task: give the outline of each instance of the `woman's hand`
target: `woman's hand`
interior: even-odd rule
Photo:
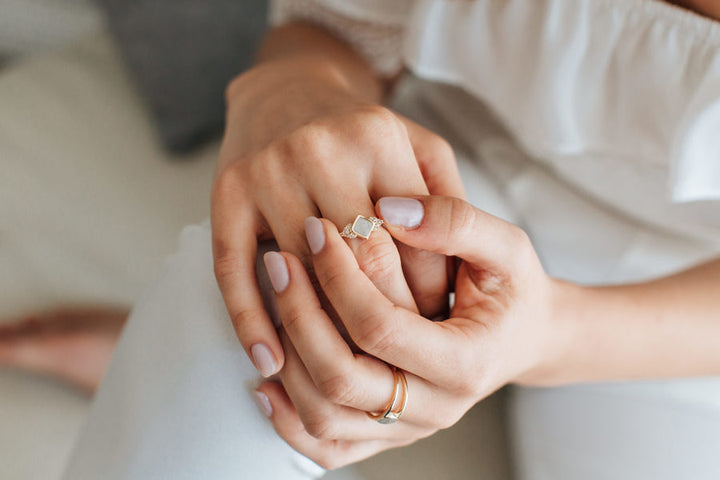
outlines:
[[[447,197],[420,197],[416,198],[382,198],[376,207],[393,237],[410,246],[462,258],[455,285],[456,297],[451,318],[435,323],[399,305],[381,293],[361,269],[333,222],[311,218],[306,221],[307,240],[313,255],[313,267],[323,291],[342,320],[353,341],[366,353],[357,355],[348,347],[321,306],[306,271],[297,257],[287,252],[266,254],[266,262],[276,294],[283,326],[281,336],[287,356],[280,383],[267,382],[260,387],[257,395],[280,435],[294,448],[327,468],[336,468],[393,447],[405,445],[454,424],[474,404],[508,382],[540,383],[554,367],[561,337],[552,327],[557,286],[544,272],[523,230],[478,210],[461,200]],[[383,411],[394,388],[390,364],[404,370],[408,381],[409,403],[399,422],[384,426],[367,417],[366,412]]]
[[[309,216],[320,215],[342,226],[352,221],[357,214],[372,215],[374,201],[384,195],[423,195],[429,192],[462,195],[462,187],[452,151],[440,137],[374,103],[371,95],[352,86],[347,71],[340,63],[326,60],[333,57],[332,51],[324,56],[289,56],[265,62],[236,79],[228,90],[228,109],[226,130],[212,194],[212,223],[214,262],[216,277],[240,341],[262,374],[268,376],[282,368],[284,356],[276,331],[263,306],[255,274],[255,259],[258,239],[274,238],[282,249],[309,263],[309,253],[303,234],[303,220]],[[431,316],[446,312],[448,283],[445,258],[401,246],[399,252],[388,233],[382,230],[367,242],[355,244],[354,252],[362,269],[382,292],[398,304]],[[348,52],[341,61],[353,55]]]

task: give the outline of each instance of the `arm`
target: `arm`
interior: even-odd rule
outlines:
[[[565,364],[561,375],[549,381],[553,383],[566,382],[690,376],[720,375],[720,350],[718,342],[720,338],[720,260],[715,260],[674,275],[643,283],[608,287],[583,287],[567,284],[560,286],[558,300],[560,316],[558,329],[567,330]]]

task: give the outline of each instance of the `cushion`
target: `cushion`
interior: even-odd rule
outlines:
[[[253,58],[266,26],[267,2],[263,0],[121,0],[98,0],[107,17],[108,23],[140,91],[155,119],[162,143],[174,153],[188,152],[221,132],[224,119],[224,89],[233,77],[252,64]]]

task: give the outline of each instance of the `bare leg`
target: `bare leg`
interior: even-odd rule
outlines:
[[[69,382],[90,394],[94,392],[102,379],[128,315],[128,310],[103,307],[69,307],[38,313],[0,324],[0,366],[7,366],[53,377]]]

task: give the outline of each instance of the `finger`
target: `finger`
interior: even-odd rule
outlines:
[[[365,459],[381,451],[411,443],[415,439],[403,441],[374,440],[368,441],[346,440],[326,440],[313,437],[306,431],[298,413],[281,384],[276,382],[266,382],[256,390],[261,394],[256,396],[263,412],[268,415],[277,433],[294,449],[312,460],[324,468],[331,470]]]
[[[311,265],[310,255],[304,235],[304,221],[308,216],[317,214],[318,210],[306,189],[297,179],[287,174],[286,167],[286,162],[277,157],[281,154],[273,149],[269,149],[265,154],[264,187],[257,190],[257,201],[259,209],[269,228],[273,237],[281,250],[290,252],[297,256],[307,265]]]
[[[374,200],[390,195],[401,196],[427,195],[430,187],[462,193],[462,186],[453,190],[454,176],[459,180],[452,149],[438,136],[401,116],[395,115],[399,120],[400,132],[390,146],[386,147],[383,158],[377,159],[376,164],[369,189]],[[448,312],[448,296],[449,286],[446,261],[444,256],[402,244],[397,244],[404,275],[417,304],[418,310],[425,318],[433,318]],[[387,172],[402,172],[403,182],[397,182],[398,175]],[[428,173],[438,176],[428,177]],[[431,184],[425,184],[430,179]]]
[[[246,194],[240,189],[231,169],[227,169],[228,173],[218,176],[213,189],[211,215],[213,256],[215,276],[237,335],[243,347],[260,373],[266,377],[275,373],[282,367],[284,356],[275,328],[264,307],[257,281],[256,268],[258,214],[248,202]]]
[[[316,214],[317,210],[304,191],[298,184],[287,185],[281,195],[272,196],[268,199],[260,199],[260,210],[264,217],[273,240],[260,243],[258,247],[258,257],[269,251],[285,250],[291,252],[300,258],[307,267],[312,265],[308,247],[303,234],[304,216]],[[264,265],[257,268],[258,280],[266,308],[275,326],[279,326],[281,322],[277,307],[276,301],[271,289],[267,271]],[[278,182],[279,186],[285,184]]]
[[[394,241],[388,233],[382,229],[372,233],[369,239],[358,238],[347,240],[362,270],[380,290],[395,303],[411,310],[417,310],[414,298],[405,278],[400,256]],[[373,216],[374,208],[373,201],[368,194],[366,185],[358,183],[356,179],[347,179],[339,178],[328,184],[315,186],[313,197],[323,217],[329,219],[341,230],[347,223],[352,223],[358,214],[368,217]]]
[[[408,286],[413,293],[417,306],[417,310],[424,318],[435,318],[439,316],[445,317],[449,309],[449,300],[450,282],[448,273],[446,257],[435,253],[415,248],[398,242],[396,246],[400,255],[403,270]]]
[[[287,253],[273,253],[266,256],[266,261],[271,264],[285,263],[289,271],[290,282],[284,290],[276,294],[278,305],[284,328],[294,348],[308,372],[314,384],[323,397],[333,403],[365,411],[378,412],[386,408],[395,388],[394,377],[388,365],[368,355],[353,353],[321,306],[311,283],[298,259]],[[451,420],[455,412],[451,400],[435,387],[410,373],[406,373],[408,402],[402,417],[403,422],[431,428],[444,428]],[[309,230],[323,225],[317,218],[309,222]],[[433,416],[427,414],[428,407],[432,409]],[[280,267],[273,265],[272,271]]]
[[[526,234],[518,227],[477,209],[463,200],[450,197],[428,196],[411,198],[389,197],[380,199],[376,206],[376,212],[386,223],[387,229],[397,240],[408,245],[450,256],[455,255],[472,264],[477,265],[499,272],[505,271],[508,265],[514,263],[520,252],[519,248],[529,243]]]
[[[313,262],[320,285],[345,325],[354,342],[364,351],[391,364],[410,372],[436,385],[442,386],[456,378],[455,369],[467,361],[467,352],[474,352],[470,337],[458,331],[458,325],[446,322],[433,322],[405,309],[396,306],[379,292],[359,268],[357,263],[333,225],[326,220],[322,220],[325,239],[321,249],[313,249]]]
[[[459,198],[465,198],[465,193],[454,152],[450,144],[438,135],[401,115],[397,115],[406,127],[409,139],[412,146],[416,161],[419,166],[430,194],[435,195],[451,196]]]
[[[396,440],[410,437],[417,438],[425,429],[412,424],[400,421],[390,425],[383,425],[369,418],[366,412],[333,403],[324,397],[316,387],[288,337],[281,331],[280,335],[286,356],[286,361],[279,375],[286,391],[296,409],[306,429],[313,437],[331,440],[373,440],[377,439]]]

